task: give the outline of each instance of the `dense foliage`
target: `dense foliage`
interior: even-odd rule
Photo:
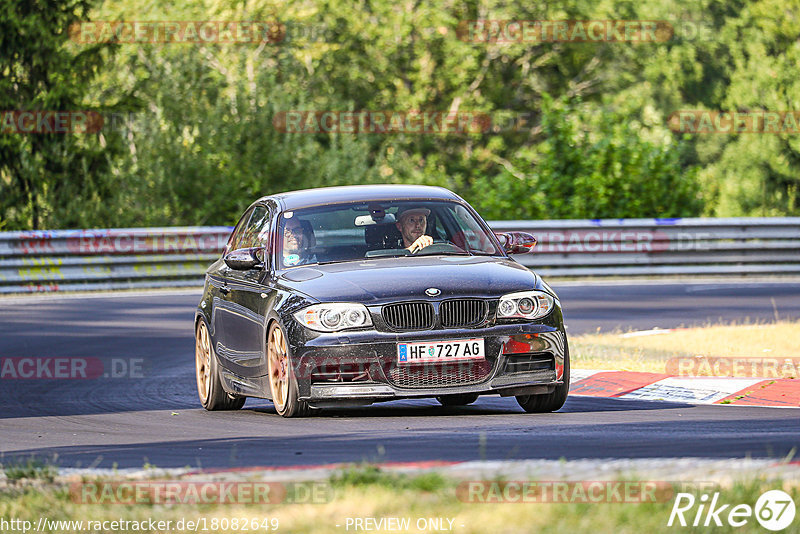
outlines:
[[[0,225],[2,229],[228,224],[257,196],[283,190],[330,185],[385,182],[437,184],[455,190],[491,219],[716,216],[799,214],[800,134],[687,134],[669,130],[668,117],[677,110],[800,110],[800,0],[693,0],[642,4],[621,0],[533,3],[521,0],[443,1],[331,0],[280,2],[217,0],[147,3],[130,0],[107,0],[89,6],[88,0],[6,0],[0,10],[0,110],[84,109],[101,111],[108,120],[100,132],[81,134],[0,134]],[[495,127],[478,133],[414,134],[285,133],[275,126],[275,115],[288,110],[424,110],[481,112],[495,118]],[[283,41],[260,44],[172,44],[154,43],[86,44],[69,39],[69,23],[84,20],[107,21],[282,21],[287,29]],[[573,42],[541,43],[472,42],[459,32],[465,21],[482,19],[549,20],[664,20],[675,32],[665,43]]]

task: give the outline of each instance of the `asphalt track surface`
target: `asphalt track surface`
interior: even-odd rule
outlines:
[[[480,460],[690,457],[721,458],[750,457],[783,458],[800,443],[800,410],[734,406],[696,406],[672,403],[571,396],[558,414],[525,415],[512,398],[483,397],[471,407],[442,408],[433,400],[399,401],[358,408],[325,410],[312,418],[287,420],[276,415],[270,402],[252,399],[238,412],[207,412],[198,406],[194,376],[192,317],[200,291],[186,292],[63,297],[0,299],[0,357],[88,357],[102,360],[108,371],[112,358],[136,367],[135,377],[81,379],[0,379],[0,462],[33,455],[65,467],[140,467],[146,463],[162,467],[226,468],[230,467],[312,465],[356,461]],[[733,321],[800,317],[800,283],[763,283],[741,282],[683,284],[658,282],[646,284],[554,285],[562,300],[570,334],[601,330],[663,328]]]

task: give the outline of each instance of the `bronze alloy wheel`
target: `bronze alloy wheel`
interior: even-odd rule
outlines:
[[[196,331],[196,378],[198,393],[201,403],[206,410],[233,410],[240,409],[246,401],[246,397],[233,395],[226,392],[223,387],[219,375],[218,364],[212,348],[211,338],[209,334],[207,325],[204,319],[200,319],[197,324]]]
[[[283,328],[275,321],[270,327],[267,340],[267,354],[269,382],[273,403],[278,414],[284,417],[302,417],[308,415],[311,410],[307,402],[298,399],[298,389],[296,380],[292,367],[290,351]]]
[[[200,400],[204,406],[207,404],[210,392],[211,382],[210,378],[211,356],[210,341],[207,328],[204,321],[200,320],[196,332],[196,375],[197,387]]]
[[[286,341],[281,328],[274,323],[270,331],[268,346],[268,366],[270,385],[274,404],[279,414],[285,411],[287,400],[289,387],[288,370],[289,362]]]

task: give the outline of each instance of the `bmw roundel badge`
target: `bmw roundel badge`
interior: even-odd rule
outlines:
[[[426,295],[433,297],[437,296],[442,292],[438,289],[432,287],[425,290]]]

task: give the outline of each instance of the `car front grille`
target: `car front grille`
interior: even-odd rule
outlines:
[[[484,321],[489,307],[485,301],[476,299],[460,299],[458,300],[450,300],[442,302],[440,309],[440,317],[442,326],[447,328],[462,327],[468,327],[480,325]]]
[[[393,330],[402,331],[426,330],[434,327],[435,315],[433,304],[424,302],[408,302],[384,306],[382,312],[383,321]],[[445,301],[440,304],[439,313],[441,326],[445,328],[475,327],[484,323],[488,312],[488,305],[486,301],[478,299],[455,299]]]
[[[387,374],[387,378],[393,385],[403,388],[427,388],[448,387],[468,385],[484,381],[490,375],[492,364],[485,360],[479,361],[469,361],[445,364],[433,364],[406,366],[393,366]]]
[[[383,318],[387,325],[396,330],[425,330],[433,327],[434,319],[434,312],[431,304],[422,302],[412,302],[389,305],[384,307],[382,312]]]

